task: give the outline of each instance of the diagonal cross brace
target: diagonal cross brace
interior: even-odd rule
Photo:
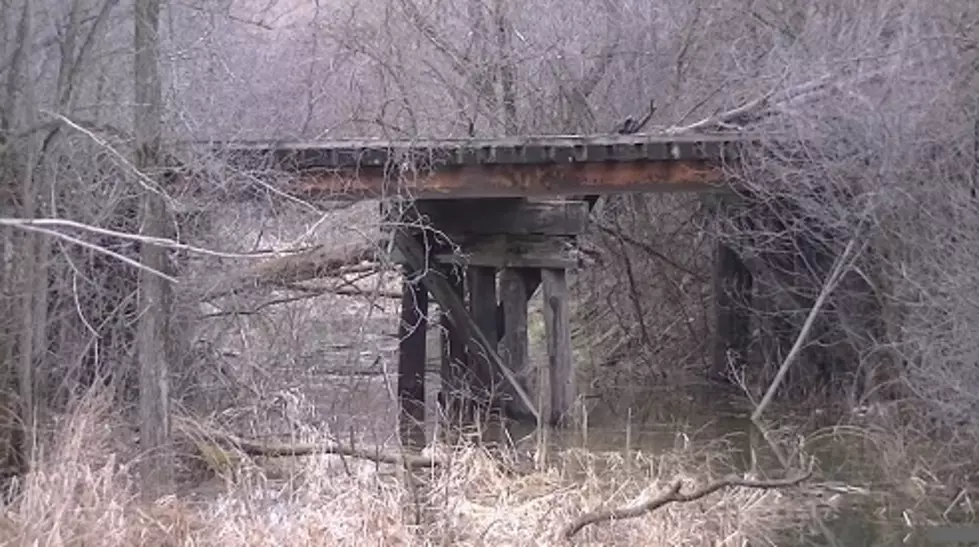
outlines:
[[[421,277],[423,284],[439,303],[446,307],[451,321],[462,331],[467,333],[466,342],[473,352],[485,352],[493,366],[500,370],[504,377],[532,415],[539,422],[541,417],[531,399],[517,380],[516,376],[503,361],[495,349],[496,343],[488,340],[468,311],[464,303],[452,288],[448,280],[438,275],[428,274]],[[403,229],[396,229],[394,243],[413,270],[419,272],[426,272],[430,269],[425,252],[420,243]]]

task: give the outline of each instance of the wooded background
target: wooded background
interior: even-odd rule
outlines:
[[[697,195],[625,196],[609,200],[598,213],[589,241],[601,263],[578,274],[576,339],[586,351],[583,382],[610,390],[639,381],[680,381],[680,371],[704,372],[710,359],[712,252],[719,237],[736,249],[757,277],[749,363],[728,372],[755,398],[767,387],[846,246],[853,248],[783,393],[860,404],[882,397],[905,402],[934,429],[947,428],[965,443],[979,440],[975,393],[979,392],[978,211],[975,190],[979,145],[976,74],[979,61],[979,5],[962,0],[694,1],[335,0],[319,1],[2,0],[0,15],[0,352],[8,433],[13,467],[24,467],[43,416],[63,408],[81,389],[105,378],[126,402],[158,386],[164,373],[175,377],[174,390],[145,405],[139,421],[163,424],[167,400],[217,409],[228,401],[199,393],[235,335],[243,353],[274,340],[276,354],[258,367],[276,367],[315,335],[273,320],[276,304],[324,293],[305,286],[237,287],[235,305],[249,302],[248,325],[214,294],[231,279],[247,278],[263,257],[313,246],[369,248],[380,241],[371,207],[337,210],[327,203],[303,203],[275,191],[282,174],[235,171],[183,142],[243,139],[421,138],[611,132],[626,116],[641,117],[651,100],[657,105],[647,131],[750,130],[771,144],[749,152],[730,173],[743,187],[744,205],[721,214]],[[163,447],[168,429],[141,427],[142,447]],[[250,335],[261,322],[270,328],[263,343]],[[147,243],[149,237],[167,238],[167,247]]]

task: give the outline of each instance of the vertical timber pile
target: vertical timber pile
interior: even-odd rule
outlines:
[[[711,376],[719,380],[726,378],[729,366],[742,367],[745,363],[751,339],[751,319],[749,311],[752,298],[753,276],[734,248],[724,241],[717,241],[715,248],[715,259],[713,276],[716,320]],[[731,205],[722,198],[715,206],[715,210],[718,215],[731,214]]]
[[[466,336],[462,325],[464,321],[460,318],[453,318],[450,311],[443,309],[440,318],[441,360],[439,401],[447,422],[454,425],[469,421],[472,414],[471,409],[466,408],[465,387],[470,381],[466,379],[470,369],[469,358],[466,348]],[[440,266],[437,274],[445,278],[450,291],[461,303],[465,300],[465,276],[462,269],[450,267]],[[448,433],[452,428],[444,428]]]
[[[503,378],[495,365],[488,349],[484,347],[479,351],[470,355],[473,359],[470,365],[473,369],[470,398],[474,399],[476,411],[474,418],[483,421],[488,427],[489,437],[496,437],[494,431],[502,414],[501,395]],[[494,342],[498,340],[496,320],[497,302],[496,270],[493,266],[475,265],[468,268],[469,294],[470,312],[478,329],[488,341]]]
[[[436,248],[434,260],[438,267],[455,266],[466,271],[472,329],[469,333],[470,383],[465,398],[481,412],[466,418],[489,418],[494,425],[501,415],[522,421],[535,421],[541,417],[530,391],[530,372],[527,315],[528,302],[539,285],[544,284],[546,331],[551,394],[547,397],[549,412],[545,419],[555,425],[565,423],[575,400],[575,390],[568,307],[567,270],[576,266],[576,238],[587,227],[588,205],[583,201],[530,202],[516,199],[482,199],[478,200],[427,200],[414,203],[418,213],[462,250],[458,253],[446,247]],[[445,405],[452,397],[456,377],[444,364],[442,401]],[[474,336],[480,340],[479,345],[470,343]],[[459,352],[450,346],[443,353]]]
[[[419,277],[426,274],[406,264],[404,274],[399,331],[398,376],[397,388],[399,405],[399,434],[402,445],[411,448],[420,448],[426,445],[425,428],[425,386],[426,340],[429,300],[428,294]]]
[[[528,386],[530,373],[528,323],[528,303],[532,293],[536,289],[537,283],[533,283],[533,278],[538,272],[532,269],[518,268],[504,268],[500,274],[500,309],[498,325],[500,332],[498,334],[502,343],[502,356],[522,386]],[[532,416],[529,409],[521,402],[511,386],[506,385],[506,415],[521,421],[528,421]]]
[[[566,425],[575,399],[574,372],[570,331],[570,321],[568,301],[567,275],[565,269],[545,268],[542,272],[542,277],[544,304],[544,313],[550,384],[550,424],[555,425]]]

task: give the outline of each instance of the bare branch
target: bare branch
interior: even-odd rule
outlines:
[[[44,218],[27,219],[17,218],[0,218],[0,226],[7,226],[24,228],[31,227],[58,227],[75,229],[91,233],[109,236],[125,240],[137,242],[175,250],[180,250],[202,255],[223,258],[246,258],[255,259],[275,257],[280,257],[284,254],[291,254],[301,252],[296,250],[290,251],[266,251],[250,253],[236,253],[217,251],[187,244],[181,243],[172,239],[128,233],[99,227],[69,220]],[[52,230],[46,230],[47,233],[57,233]]]
[[[116,252],[66,234],[34,225],[28,222],[10,222],[11,219],[0,219],[0,225],[10,226],[24,230],[36,232],[57,238],[111,257],[127,264],[142,271],[148,272],[174,284],[178,283],[177,279],[167,274],[144,265],[138,261]]]
[[[162,198],[169,204],[173,205],[173,199],[163,191],[159,184],[137,167],[122,153],[117,150],[113,146],[93,132],[63,115],[42,110],[42,112],[61,121],[73,129],[87,136],[101,147],[108,151],[134,174],[135,174],[140,185],[147,191]]]
[[[565,539],[571,539],[583,528],[592,524],[640,517],[671,503],[685,503],[697,500],[724,488],[737,487],[757,489],[772,489],[796,486],[809,479],[813,475],[812,464],[806,473],[796,477],[784,479],[761,481],[740,479],[736,477],[731,477],[705,485],[687,494],[682,493],[683,481],[679,479],[675,480],[666,491],[651,498],[641,500],[632,505],[587,513],[576,519],[563,530],[562,535]]]
[[[775,377],[761,401],[751,416],[752,421],[757,421],[768,405],[785,376],[789,367],[798,355],[816,319],[828,297],[837,286],[840,280],[851,264],[851,256],[857,243],[857,239],[853,237],[847,245],[843,252],[838,258],[832,270],[812,308],[792,348],[781,365]]]

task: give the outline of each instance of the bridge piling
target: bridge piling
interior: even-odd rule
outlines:
[[[751,322],[749,310],[753,280],[752,275],[735,250],[719,241],[715,248],[714,281],[715,317],[715,332],[711,376],[721,380],[726,379],[729,367],[740,367],[744,366],[751,339]]]
[[[587,226],[588,206],[584,200],[532,201],[509,199],[474,199],[417,200],[406,208],[396,208],[398,225],[439,235],[426,246],[404,233],[397,236],[397,260],[429,273],[423,280],[443,311],[442,385],[439,396],[440,406],[450,425],[482,425],[484,441],[496,437],[506,418],[537,423],[542,418],[555,426],[566,423],[575,400],[574,371],[571,348],[567,272],[577,266],[577,238]],[[548,361],[544,368],[550,377],[550,393],[540,401],[530,394],[528,303],[538,287],[543,285]],[[545,401],[550,413],[543,417],[538,406]],[[539,390],[545,383],[537,382]]]
[[[556,426],[569,424],[572,406],[575,400],[575,389],[568,302],[567,274],[565,269],[548,268],[542,270],[542,278],[544,305],[545,333],[547,347],[550,395],[550,424]]]
[[[486,428],[484,436],[487,440],[496,440],[497,421],[502,417],[501,394],[503,376],[490,355],[489,347],[472,354],[470,365],[474,369],[471,376],[474,381],[469,387],[472,391],[471,395],[480,411],[475,415],[484,421],[482,425]],[[498,341],[496,318],[497,304],[497,269],[491,266],[471,266],[467,269],[470,312],[475,322],[476,327],[489,342]]]
[[[528,377],[530,373],[528,323],[528,303],[532,293],[531,282],[536,273],[538,281],[540,276],[538,270],[518,268],[504,268],[500,275],[500,314],[502,321],[498,321],[498,327],[502,323],[502,332],[496,333],[500,336],[502,348],[502,356],[525,391],[531,392],[528,388]],[[520,400],[511,386],[505,384],[506,402],[506,415],[519,420],[526,420],[531,416],[530,411]]]
[[[397,390],[399,409],[399,434],[402,445],[408,448],[420,448],[426,445],[425,425],[425,389],[426,337],[429,302],[429,296],[420,279],[413,279],[426,273],[415,269],[405,264],[399,331],[398,370]]]
[[[440,319],[440,342],[441,351],[439,404],[443,420],[450,426],[459,425],[472,419],[472,409],[468,408],[465,395],[466,386],[470,383],[468,376],[470,372],[469,358],[466,346],[466,336],[462,320],[451,316],[451,312],[445,304],[440,304],[442,311]],[[462,269],[439,265],[436,272],[447,280],[447,286],[460,302],[464,300],[465,293],[464,274]],[[452,426],[442,430],[447,433],[451,433]]]

